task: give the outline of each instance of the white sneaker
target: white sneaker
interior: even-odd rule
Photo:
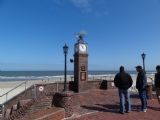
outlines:
[[[146,109],[141,110],[144,112],[145,112],[148,110]]]

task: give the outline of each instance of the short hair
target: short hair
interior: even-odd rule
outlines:
[[[138,69],[142,69],[142,66],[139,65],[135,67]]]
[[[124,66],[120,66],[120,72],[123,72],[124,70]]]
[[[160,69],[160,65],[157,65],[156,68],[156,70],[159,70]]]

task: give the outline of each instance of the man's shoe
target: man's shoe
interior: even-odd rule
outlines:
[[[130,111],[126,111],[126,113],[130,113]]]
[[[124,114],[124,112],[119,111],[120,114]]]
[[[143,109],[143,112],[147,112],[147,109]]]

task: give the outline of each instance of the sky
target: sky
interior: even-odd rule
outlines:
[[[120,65],[124,65],[127,70],[134,70],[136,65],[142,65],[141,53],[146,53],[146,57],[145,61],[147,70],[154,70],[156,65],[160,63],[160,0],[0,0],[0,70],[64,70],[64,56],[62,47],[63,47],[65,43],[69,46],[68,57],[68,70],[73,70],[73,64],[69,63],[69,59],[73,58],[74,50],[74,45],[77,41],[75,34],[84,29],[88,33],[85,37],[85,42],[88,42],[89,60],[89,70],[118,70]]]

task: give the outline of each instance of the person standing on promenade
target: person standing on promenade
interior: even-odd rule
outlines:
[[[120,113],[123,114],[124,114],[124,110],[126,107],[126,113],[129,113],[131,110],[130,95],[129,91],[128,89],[132,86],[133,82],[132,78],[131,77],[128,73],[126,73],[123,66],[120,67],[120,72],[117,74],[116,75],[114,79],[114,83],[117,88],[118,88],[120,101]]]
[[[142,68],[142,66],[137,66],[136,69],[138,73],[136,83],[136,88],[137,88],[139,93],[139,97],[141,101],[141,107],[140,111],[145,112],[147,111],[147,101],[146,92],[147,78],[145,72]]]
[[[157,65],[156,68],[157,73],[155,75],[155,84],[157,97],[159,103],[160,105],[160,65]]]

